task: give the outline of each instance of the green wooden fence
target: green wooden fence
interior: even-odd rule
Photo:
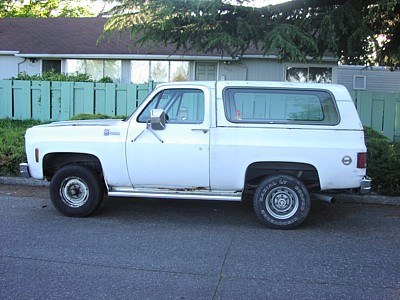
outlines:
[[[32,119],[44,121],[52,121],[67,120],[80,113],[95,114],[101,114],[113,116],[122,115],[129,115],[144,99],[149,92],[155,87],[155,83],[141,84],[88,83],[70,82],[22,81],[0,80],[0,119],[8,118],[17,120]],[[400,141],[400,92],[387,92],[353,91],[352,96],[363,125],[372,127],[392,140]]]
[[[34,119],[44,121],[54,121],[67,120],[76,115],[81,113],[92,114],[102,114],[112,116],[123,116],[131,114],[138,105],[144,100],[146,96],[155,86],[154,82],[143,84],[125,84],[81,82],[64,82],[0,80],[0,119],[8,118],[16,120]]]
[[[400,141],[400,92],[388,92],[366,91],[352,91],[352,97],[363,125],[371,127],[394,141]]]

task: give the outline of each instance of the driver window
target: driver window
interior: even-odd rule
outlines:
[[[155,108],[159,108],[164,109],[167,115],[167,123],[176,124],[201,124],[204,120],[204,95],[203,91],[195,89],[169,89],[158,93],[139,116],[138,118],[138,122],[147,122],[150,117],[150,111]]]

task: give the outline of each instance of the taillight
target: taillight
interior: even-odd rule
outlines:
[[[39,149],[37,148],[35,148],[35,160],[37,164],[39,161]]]
[[[367,153],[358,153],[357,156],[357,168],[363,169],[367,167]]]

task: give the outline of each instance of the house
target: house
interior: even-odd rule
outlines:
[[[142,83],[152,80],[160,82],[184,80],[252,80],[291,81],[338,82],[338,66],[337,59],[332,56],[323,57],[320,61],[308,64],[300,63],[279,62],[275,55],[264,56],[261,51],[254,48],[247,51],[240,60],[214,53],[198,53],[194,51],[177,51],[171,46],[139,46],[132,43],[128,34],[115,34],[98,42],[107,18],[50,18],[46,19],[20,18],[11,19],[0,19],[0,80],[10,78],[21,72],[25,72],[30,75],[37,74],[53,69],[65,73],[73,73],[77,71],[90,74],[94,80],[107,76],[111,77],[114,82],[129,83]]]
[[[338,83],[344,85],[350,92],[355,91],[368,91],[391,92],[396,92],[400,91],[400,72],[396,70],[392,71],[385,67],[377,66],[372,67],[358,66],[343,65],[338,67]]]

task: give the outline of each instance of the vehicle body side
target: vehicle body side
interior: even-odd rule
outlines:
[[[292,174],[300,178],[305,174],[310,176],[309,184],[318,190],[356,188],[360,186],[360,182],[365,175],[365,169],[357,168],[357,153],[366,152],[362,126],[347,90],[343,87],[335,85],[323,86],[317,84],[301,85],[285,83],[211,82],[197,82],[195,83],[172,83],[159,85],[127,120],[110,120],[77,122],[73,121],[37,126],[27,131],[28,144],[26,149],[30,175],[39,179],[50,179],[55,172],[54,162],[59,161],[57,167],[70,163],[79,163],[79,156],[82,163],[94,166],[102,176],[110,192],[114,189],[131,191],[137,188],[189,190],[207,190],[211,193],[225,191],[233,193],[243,193],[249,178],[257,182],[264,177],[278,172]],[[223,98],[224,88],[235,87],[326,90],[334,96],[341,120],[335,125],[284,124],[260,124],[232,123],[226,118]],[[201,89],[205,96],[204,123],[181,126],[167,123],[165,130],[157,131],[163,141],[161,142],[146,130],[147,123],[138,122],[137,118],[143,109],[160,90],[173,89]],[[168,164],[168,157],[175,151],[179,151],[181,164]],[[167,186],[151,185],[151,180],[156,177],[163,178],[159,181]],[[197,185],[195,180],[188,180],[190,174],[195,178],[203,176],[201,184]],[[342,162],[344,157],[349,157],[351,162],[347,165]],[[161,165],[161,168],[147,167],[150,160],[153,166]],[[202,139],[201,144],[196,144],[196,135]],[[201,166],[196,159],[197,155],[201,155]],[[160,150],[152,152],[152,146]]]

